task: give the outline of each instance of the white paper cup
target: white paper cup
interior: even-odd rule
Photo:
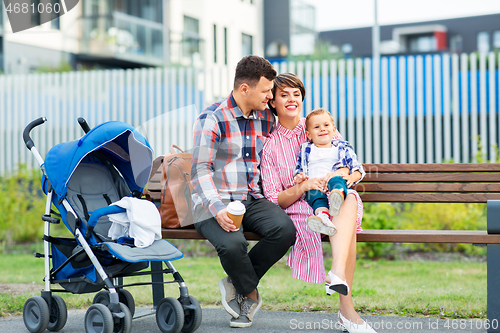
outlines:
[[[235,231],[238,231],[240,228],[243,216],[246,211],[244,204],[239,201],[233,201],[228,204],[227,208],[227,212],[229,217],[233,222],[236,227]]]

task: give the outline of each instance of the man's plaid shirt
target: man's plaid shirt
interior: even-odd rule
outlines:
[[[268,110],[262,111],[254,111],[246,118],[237,105],[231,92],[228,98],[210,106],[200,114],[195,124],[194,131],[193,162],[191,169],[192,184],[194,189],[192,196],[194,208],[201,203],[215,217],[218,212],[226,207],[222,199],[246,200],[248,193],[255,198],[262,198],[260,164],[262,151],[265,140],[275,125],[274,115]]]

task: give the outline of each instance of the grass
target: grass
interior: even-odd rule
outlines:
[[[379,261],[358,260],[353,290],[353,296],[356,310],[363,314],[378,314],[412,316],[425,316],[449,318],[486,318],[486,263],[465,261],[377,260]],[[263,309],[270,310],[301,311],[322,311],[332,313],[338,311],[338,296],[326,297],[323,284],[313,284],[293,279],[290,271],[283,258],[265,275],[260,284],[259,290],[264,300]],[[220,306],[220,294],[216,283],[225,275],[216,256],[199,256],[197,257],[186,257],[173,263],[187,283],[190,294],[197,298],[203,307]],[[43,259],[37,259],[27,253],[11,253],[0,256],[0,281],[7,283],[22,283],[35,284],[43,289]],[[39,295],[39,291],[33,291],[15,296],[0,293],[0,315],[21,313],[24,302],[30,296]],[[61,295],[70,309],[84,307],[91,305],[94,294],[76,295],[65,293]],[[138,306],[146,306],[152,304],[151,286],[129,288]],[[165,286],[166,296],[178,297],[179,293],[177,283]],[[147,277],[135,278],[135,280],[147,281]],[[326,260],[327,268],[332,263]],[[130,283],[131,278],[124,283]]]

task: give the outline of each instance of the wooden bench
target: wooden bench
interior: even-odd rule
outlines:
[[[487,203],[487,230],[482,231],[472,230],[365,230],[356,236],[358,242],[424,243],[467,243],[487,246],[487,307],[488,311],[487,316],[490,322],[495,318],[500,324],[500,163],[461,164],[365,164],[364,167],[367,174],[361,183],[355,187],[364,202],[415,203]],[[162,229],[163,238],[172,239],[205,239],[194,229]],[[157,173],[151,180],[148,187],[153,200],[160,200],[160,177]],[[250,232],[244,232],[247,240],[259,240],[260,236]],[[500,332],[499,329],[488,332]]]

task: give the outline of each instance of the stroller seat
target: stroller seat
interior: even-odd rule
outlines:
[[[108,206],[112,203],[118,201],[130,192],[126,185],[116,171],[112,172],[104,165],[99,163],[97,159],[91,157],[88,162],[81,163],[76,169],[68,185],[68,192],[67,196],[68,200],[74,208],[78,216],[88,221],[93,212],[100,208]],[[157,261],[174,260],[182,258],[184,254],[166,240],[157,240],[151,245],[145,248],[131,247],[130,245],[117,243],[108,237],[108,231],[112,224],[107,215],[100,217],[94,229],[97,242],[93,245],[101,244],[100,249],[108,252],[120,259],[128,262]]]

